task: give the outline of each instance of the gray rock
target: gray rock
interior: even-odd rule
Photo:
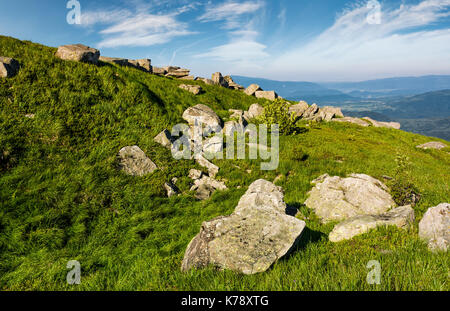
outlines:
[[[18,73],[19,69],[20,66],[18,61],[12,58],[4,57],[0,57],[0,77],[3,78],[9,78],[14,76]]]
[[[130,64],[128,59],[121,58],[117,58],[101,56],[99,58],[100,61],[109,63],[116,64],[120,66],[129,66],[132,64]]]
[[[397,122],[382,122],[374,120],[368,117],[361,118],[371,123],[373,127],[379,127],[386,128],[399,129],[401,128],[401,124]]]
[[[178,87],[180,88],[187,91],[193,93],[191,94],[197,95],[201,93],[202,92],[202,88],[200,86],[196,85],[188,85],[182,84]]]
[[[190,72],[190,70],[176,67],[165,67],[167,68],[167,72],[165,76],[169,77],[182,78],[189,76]],[[179,68],[177,69],[171,69],[173,68]]]
[[[295,246],[305,227],[305,223],[297,218],[287,215],[282,208],[285,206],[281,189],[266,181],[256,181],[242,198],[234,213],[226,217],[222,216],[203,223],[199,234],[191,241],[186,250],[182,265],[182,271],[187,271],[194,268],[203,268],[211,264],[223,269],[227,269],[246,274],[254,274],[266,271],[276,261],[284,256]],[[266,203],[262,200],[269,198]]]
[[[179,189],[175,186],[173,182],[166,182],[164,185],[165,190],[167,191],[167,195],[169,198],[175,196],[179,194]]]
[[[274,91],[256,91],[255,94],[256,98],[261,98],[263,99],[272,100],[272,101],[278,98],[278,96],[276,92]]]
[[[248,116],[250,119],[257,118],[263,114],[264,113],[264,109],[261,105],[257,104],[252,104],[249,109],[248,112]]]
[[[420,238],[427,242],[430,250],[435,251],[447,251],[449,247],[450,243],[450,203],[442,203],[435,207],[432,207],[427,210],[419,224],[419,234]]]
[[[224,77],[225,82],[227,83],[229,88],[237,90],[243,90],[244,88],[244,87],[234,82],[231,76],[228,75]]]
[[[119,162],[119,166],[126,174],[134,176],[143,176],[151,173],[158,169],[155,163],[152,162],[138,146],[128,146],[121,149],[118,154]]]
[[[154,138],[154,141],[160,144],[165,147],[170,149],[174,140],[170,132],[166,129],[164,130]]]
[[[199,179],[194,179],[194,184],[191,188],[190,190],[192,191],[196,191],[196,193],[195,197],[200,200],[205,200],[209,198],[216,190],[218,190],[222,191],[227,189],[227,188],[224,182],[218,181],[213,178],[207,176],[203,176]]]
[[[166,74],[167,72],[164,68],[156,67],[153,66],[152,68],[152,72],[153,74],[162,76]]]
[[[302,117],[304,113],[305,113],[309,106],[305,101],[300,101],[299,103],[290,107],[289,110],[290,113],[295,115],[295,117]]]
[[[253,96],[254,96],[257,91],[262,91],[262,90],[259,85],[255,84],[251,84],[250,86],[246,88],[244,92],[246,95]]]
[[[238,122],[236,121],[229,121],[225,123],[223,130],[223,135],[228,136],[233,136],[235,132],[236,133],[244,133],[244,126]]]
[[[204,153],[215,154],[223,151],[223,144],[224,146],[223,138],[219,136],[213,136],[213,137],[206,139],[203,143],[203,151]]]
[[[82,62],[96,64],[98,63],[100,55],[100,51],[81,44],[75,44],[73,45],[66,45],[58,47],[58,49],[55,55],[57,57],[64,60],[69,60],[78,62]]]
[[[430,142],[423,144],[415,147],[417,148],[426,150],[429,149],[434,149],[439,150],[447,147],[447,145],[441,142]]]
[[[201,123],[205,126],[209,127],[210,130],[217,130],[221,128],[222,122],[221,120],[213,110],[207,106],[202,104],[200,104],[193,107],[188,108],[183,114],[183,119],[187,121],[191,127],[192,126],[195,125],[196,120]]]
[[[337,176],[331,177],[326,174],[313,181],[316,185],[309,193],[309,197],[305,202],[306,206],[314,210],[323,223],[336,220],[344,220],[354,216],[365,215],[378,215],[384,213],[396,205],[395,204],[386,186],[380,181],[367,175],[361,174],[352,174],[347,178],[342,178]]]
[[[228,83],[225,80],[220,72],[215,72],[217,73],[212,74],[212,79],[211,79],[215,85],[219,85],[224,87],[228,87]]]
[[[219,171],[219,167],[210,162],[205,158],[204,159],[203,155],[197,155],[195,159],[198,164],[203,167],[207,169],[208,171],[209,176],[213,177],[213,178],[217,175]]]
[[[309,106],[304,112],[302,116],[302,118],[306,120],[314,118],[315,116],[319,111],[319,106],[318,108],[317,104],[312,104],[314,105]]]
[[[196,180],[201,178],[203,173],[202,172],[202,171],[195,169],[191,169],[189,173],[189,178],[195,180]]]
[[[201,81],[208,85],[214,85],[214,81],[210,79],[199,77],[198,76],[195,80]]]
[[[244,112],[242,110],[230,109],[229,108],[230,115],[230,119],[238,119],[242,116]]]
[[[363,234],[377,227],[384,226],[396,226],[399,228],[408,228],[413,223],[415,218],[413,210],[410,205],[396,208],[386,213],[378,215],[365,215],[355,216],[343,221],[334,227],[333,231],[329,234],[329,240],[332,242],[337,242],[350,239],[355,236]]]
[[[344,116],[340,108],[328,106],[326,106],[320,109],[320,110],[323,114],[323,120],[327,121],[328,122],[332,120],[333,118],[338,117],[344,117]]]
[[[337,118],[332,120],[332,121],[337,122],[351,123],[355,124],[365,127],[367,127],[371,125],[367,122],[363,120],[358,118],[349,117],[345,117],[343,118]]]

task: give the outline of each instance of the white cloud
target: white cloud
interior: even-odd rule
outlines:
[[[267,71],[273,76],[298,80],[353,80],[410,74],[414,75],[450,72],[450,29],[426,30],[427,26],[449,15],[450,0],[426,0],[416,5],[403,5],[395,9],[382,9],[382,15],[381,24],[369,24],[366,19],[371,10],[365,6],[358,6],[348,10],[338,17],[334,25],[310,42],[292,49],[276,58]]]

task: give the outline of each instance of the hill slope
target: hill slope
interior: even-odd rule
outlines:
[[[426,151],[415,149],[416,145],[430,141],[428,137],[382,128],[364,128],[353,125],[334,123],[315,125],[303,134],[281,137],[280,165],[277,171],[264,172],[259,170],[259,160],[214,161],[221,167],[218,177],[226,180],[229,190],[215,193],[210,200],[198,202],[189,190],[188,170],[197,166],[192,160],[175,161],[168,151],[152,140],[158,133],[182,121],[181,115],[187,107],[200,103],[208,104],[224,119],[229,108],[246,109],[255,102],[266,103],[238,92],[193,81],[189,83],[202,85],[206,92],[196,97],[180,89],[178,85],[186,82],[159,77],[133,69],[104,64],[99,66],[62,61],[54,57],[56,49],[0,36],[0,55],[17,58],[21,65],[20,73],[14,78],[0,80],[0,290],[375,290],[449,290],[447,254],[431,254],[417,236],[417,225],[409,232],[391,228],[380,229],[347,242],[333,244],[326,239],[333,225],[321,225],[313,213],[302,205],[311,187],[310,181],[323,173],[343,176],[352,172],[365,173],[381,179],[383,175],[393,175],[396,170],[395,158],[397,152],[410,157],[412,181],[422,194],[422,199],[415,208],[417,219],[421,217],[428,207],[447,201],[450,196],[448,168],[450,164],[450,156],[447,151]],[[197,233],[202,222],[220,215],[230,214],[250,183],[259,178],[273,179],[281,173],[282,177],[277,183],[285,189],[287,203],[300,209],[308,228],[297,249],[288,257],[278,262],[267,272],[250,277],[227,271],[222,272],[211,269],[181,273],[180,266],[186,246]],[[116,156],[121,147],[137,144],[162,169],[144,177],[127,176],[118,170]],[[381,285],[374,287],[366,283],[367,263],[370,259],[382,262],[383,277]],[[81,262],[82,277],[80,285],[72,286],[66,283],[67,263],[70,259]],[[184,195],[166,199],[163,183],[174,177],[180,178],[177,184]],[[35,118],[26,118],[26,114],[34,114]]]

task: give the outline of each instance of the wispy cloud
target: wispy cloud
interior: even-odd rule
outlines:
[[[268,70],[282,71],[284,77],[288,76],[311,80],[342,79],[356,79],[370,75],[374,77],[413,73],[424,70],[437,73],[450,70],[450,29],[430,30],[428,26],[449,15],[450,0],[426,0],[416,5],[402,5],[395,9],[383,8],[381,24],[371,24],[366,21],[371,9],[364,5],[359,5],[346,11],[336,19],[334,25],[310,42],[292,49],[276,58]]]
[[[90,11],[82,13],[82,25],[90,27],[98,24],[104,27],[99,32],[104,38],[99,42],[98,47],[105,47],[138,46],[148,46],[166,43],[177,37],[195,34],[195,32],[189,30],[189,24],[182,22],[178,19],[179,15],[195,8],[197,4],[195,2],[188,5],[181,6],[171,12],[164,14],[153,14],[144,12],[150,10],[151,6],[143,4],[139,4],[139,14],[128,9],[118,9],[94,11]]]

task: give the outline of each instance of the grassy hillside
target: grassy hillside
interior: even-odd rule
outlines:
[[[206,92],[196,97],[178,88],[182,81],[159,77],[133,69],[104,64],[99,66],[62,61],[53,56],[56,49],[0,36],[0,55],[16,58],[21,64],[20,74],[13,78],[0,80],[0,290],[450,290],[448,272],[450,261],[448,254],[432,254],[418,238],[417,224],[427,208],[450,200],[450,150],[426,151],[415,149],[416,145],[427,142],[429,138],[396,130],[360,127],[348,124],[333,123],[316,125],[300,135],[281,137],[280,165],[277,171],[265,172],[259,170],[259,161],[229,160],[215,161],[221,168],[218,178],[226,180],[229,190],[215,193],[211,199],[199,203],[189,191],[188,170],[197,166],[193,161],[174,161],[168,151],[152,140],[159,132],[180,122],[182,113],[187,107],[202,103],[209,105],[223,118],[228,117],[228,108],[245,109],[258,100],[240,92],[200,83]],[[181,274],[180,266],[187,244],[198,233],[201,223],[217,216],[230,214],[250,183],[259,178],[273,179],[280,174],[284,176],[277,183],[285,189],[287,203],[299,208],[308,228],[296,250],[264,273],[251,276],[209,269]],[[394,160],[398,152],[409,157],[411,180],[423,196],[415,208],[417,219],[414,228],[408,232],[393,228],[376,230],[347,242],[333,244],[326,239],[334,224],[321,225],[312,212],[302,205],[311,186],[309,181],[324,173],[344,176],[349,173],[365,173],[381,179],[383,175],[393,176],[397,168]],[[118,170],[116,156],[121,147],[138,144],[162,170],[141,178],[128,176]],[[382,266],[382,285],[375,286],[366,284],[367,264],[371,260],[379,260]],[[81,262],[82,276],[81,285],[66,285],[67,263],[70,259]],[[166,199],[163,183],[174,177],[179,177],[178,185],[184,195]],[[34,119],[24,116],[34,114]]]

